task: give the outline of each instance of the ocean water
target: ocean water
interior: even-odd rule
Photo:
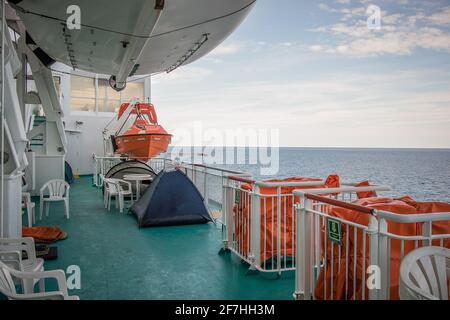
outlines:
[[[237,164],[228,164],[219,166],[251,173],[257,179],[271,179],[277,177],[302,176],[324,178],[333,173],[339,174],[342,181],[353,182],[368,180],[372,183],[392,186],[393,190],[382,195],[394,197],[408,195],[417,200],[437,201],[450,202],[450,149],[364,149],[342,148],[279,148],[279,169],[277,174],[273,176],[261,176],[261,165]]]

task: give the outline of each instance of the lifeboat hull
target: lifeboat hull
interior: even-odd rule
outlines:
[[[139,160],[146,161],[157,156],[162,153],[166,152],[171,140],[172,135],[168,134],[151,133],[153,134],[145,134],[131,135],[117,136],[115,140],[117,147],[115,153],[120,155],[125,154],[132,160]]]

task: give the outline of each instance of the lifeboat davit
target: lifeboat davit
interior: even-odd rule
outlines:
[[[146,161],[157,156],[162,153],[166,152],[171,140],[172,135],[167,132],[157,121],[157,117],[154,106],[149,103],[138,103],[134,104],[131,110],[128,110],[131,104],[125,103],[120,107],[117,119],[122,121],[125,125],[129,123],[130,116],[136,118],[130,127],[124,131],[124,127],[120,129],[118,134],[112,137],[112,142],[115,154],[126,156],[132,160],[139,160]],[[126,116],[128,119],[121,119]]]

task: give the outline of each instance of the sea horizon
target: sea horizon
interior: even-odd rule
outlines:
[[[367,148],[345,147],[277,147],[275,152],[269,148],[260,150],[256,147],[220,147],[216,149],[217,153],[211,152],[215,148],[209,146],[207,151],[202,147],[180,147],[172,153],[173,148],[169,149],[168,154],[171,158],[190,163],[201,163],[214,167],[219,167],[251,174],[255,180],[266,180],[299,176],[325,179],[328,175],[336,173],[346,182],[359,182],[367,180],[374,184],[391,186],[393,191],[382,194],[388,197],[399,197],[408,195],[418,200],[441,201],[450,201],[450,194],[448,190],[448,181],[450,181],[450,148]],[[265,174],[262,169],[272,169],[270,174]]]

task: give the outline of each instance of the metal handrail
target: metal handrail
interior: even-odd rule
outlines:
[[[305,195],[306,193],[311,194],[323,194],[346,193],[360,192],[377,191],[391,191],[391,187],[390,186],[380,185],[375,185],[373,186],[364,186],[360,187],[352,186],[348,186],[336,188],[322,188],[306,190],[298,189],[300,190],[295,190],[294,189],[293,194],[299,196]]]
[[[241,182],[245,183],[252,184],[256,182],[255,180],[244,178],[246,177],[231,176],[227,178],[233,181]]]
[[[375,210],[364,206],[354,204],[322,196],[311,194],[305,194],[305,198],[312,200],[318,201],[332,205],[341,207],[347,209],[353,210],[358,212],[363,213],[374,215],[375,214]]]
[[[241,175],[251,176],[251,174],[249,173],[238,171],[231,170],[223,168],[209,166],[202,164],[184,163],[183,161],[182,165],[192,166],[197,167],[199,167],[212,170],[219,171],[230,174]]]
[[[408,215],[402,214],[398,214],[390,212],[384,211],[377,211],[376,213],[378,218],[390,220],[395,222],[412,223],[424,222],[437,221],[441,221],[450,220],[450,212],[437,213],[407,214]]]
[[[306,181],[300,182],[302,181],[296,182],[270,182],[258,181],[254,184],[261,187],[303,187],[316,186],[320,186],[325,184],[325,180],[320,180],[316,181]]]

